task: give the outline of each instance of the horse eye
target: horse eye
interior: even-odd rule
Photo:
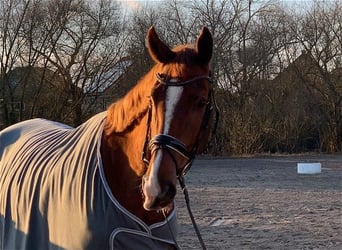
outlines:
[[[205,107],[208,103],[208,100],[203,98],[201,98],[198,102],[198,107],[201,108]]]

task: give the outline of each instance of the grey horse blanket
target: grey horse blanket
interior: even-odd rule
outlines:
[[[103,126],[107,114],[102,112],[75,129],[62,124],[42,119],[35,119],[22,122],[12,126],[0,132],[0,249],[127,249],[164,249],[174,245],[173,237],[169,227],[176,233],[176,214],[175,210],[168,216],[169,226],[166,220],[149,226],[121,206],[112,193],[105,179],[100,152],[100,144]]]

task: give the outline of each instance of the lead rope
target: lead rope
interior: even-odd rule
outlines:
[[[178,178],[180,186],[181,186],[184,196],[188,212],[194,229],[198,238],[200,244],[203,250],[206,250],[206,247],[196,222],[193,215],[190,205],[190,201],[188,192],[185,185],[185,181],[183,176],[179,176]],[[168,218],[167,218],[165,210],[163,209],[162,211],[165,218],[167,222],[168,227],[172,237],[175,244],[176,249],[180,250],[181,249],[178,244],[175,237],[169,222]]]
[[[183,176],[179,176],[178,180],[183,192],[187,208],[192,224],[198,238],[200,244],[203,250],[206,250],[206,247],[196,222],[191,209],[190,206],[190,202],[189,195],[187,189],[185,185],[185,181]]]

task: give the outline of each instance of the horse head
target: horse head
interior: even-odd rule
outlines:
[[[142,178],[142,190],[144,198],[143,206],[145,210],[160,210],[171,206],[176,193],[177,178],[182,177],[190,167],[195,156],[203,150],[208,141],[208,123],[213,106],[212,99],[212,83],[209,65],[212,56],[213,40],[210,31],[204,27],[201,31],[194,45],[180,45],[172,49],[159,38],[154,28],[150,27],[146,40],[149,53],[156,64],[152,70],[154,75],[153,79],[154,83],[150,95],[145,143],[143,151],[143,156],[146,166],[146,171]]]

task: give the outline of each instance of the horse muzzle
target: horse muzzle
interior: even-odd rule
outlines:
[[[157,186],[146,177],[144,177],[143,180],[142,184],[142,188],[144,200],[143,205],[144,209],[148,211],[157,210],[161,210],[167,208],[172,205],[174,198],[176,194],[176,187],[174,183],[168,182],[161,183]]]

